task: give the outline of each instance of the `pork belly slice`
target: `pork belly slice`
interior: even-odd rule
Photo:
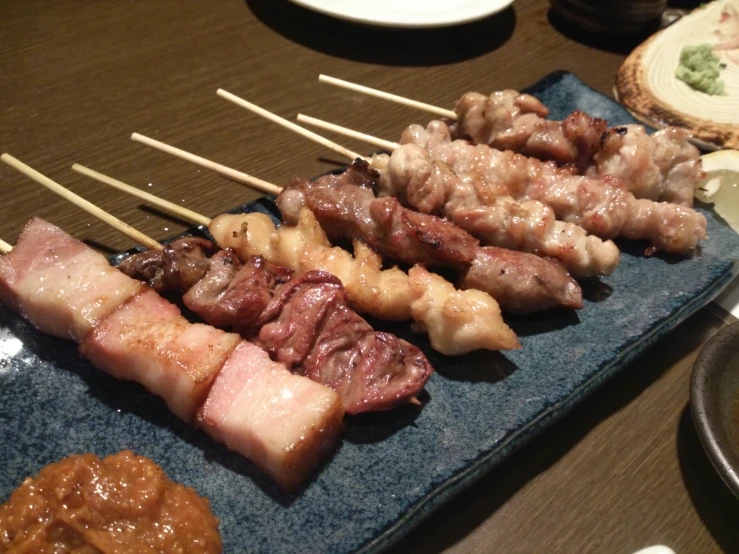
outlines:
[[[188,422],[193,420],[197,410],[202,404],[213,380],[225,361],[240,339],[238,335],[228,333],[207,325],[190,323],[180,314],[180,310],[150,289],[128,302],[101,322],[83,342],[80,348],[81,353],[97,367],[117,378],[136,381],[164,400],[174,414]]]
[[[329,456],[338,442],[342,427],[343,409],[340,399],[334,391],[307,378],[290,373],[283,364],[272,361],[262,349],[243,340],[231,354],[215,380],[206,401],[198,415],[198,425],[211,436],[252,461],[286,490],[296,490],[322,461]]]
[[[4,304],[20,314],[42,332],[79,342],[105,317],[145,288],[143,284],[123,274],[111,266],[105,258],[52,224],[35,217],[26,224],[13,250],[0,259],[0,299]]]

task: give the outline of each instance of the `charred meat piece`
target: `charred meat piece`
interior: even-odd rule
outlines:
[[[305,206],[312,211],[332,242],[361,239],[383,256],[406,263],[422,263],[432,267],[445,267],[462,268],[467,266],[474,257],[478,243],[476,239],[452,223],[439,218],[415,212],[402,207],[395,198],[376,198],[373,189],[378,175],[362,160],[355,160],[347,171],[339,175],[327,175],[314,182],[301,179],[294,180],[277,199],[277,204],[286,222],[293,225],[297,223],[300,209]]]
[[[210,267],[210,257],[218,251],[218,247],[213,242],[203,238],[195,237],[186,237],[173,241],[160,251],[152,250],[129,256],[120,264],[119,269],[129,276],[146,282],[158,292],[173,290],[180,292],[186,292],[205,276]]]
[[[386,410],[407,402],[421,390],[433,371],[427,359],[418,348],[390,334],[375,332],[370,325],[348,307],[348,301],[344,288],[336,277],[324,272],[313,271],[305,274],[284,285],[263,314],[260,331],[256,343],[270,353],[272,358],[283,363],[294,372],[304,375],[335,390],[341,398],[347,413],[354,414],[367,411]]]
[[[283,190],[276,203],[287,223],[296,222],[301,207],[308,206],[331,240],[363,240],[382,255],[397,261],[409,263],[421,263],[431,267],[449,267],[461,275],[465,275],[474,262],[479,266],[487,262],[488,256],[479,256],[480,248],[477,239],[451,222],[433,215],[416,212],[402,207],[395,197],[376,198],[367,184],[370,178],[377,180],[377,173],[369,171],[367,161],[356,160],[344,174],[327,176],[312,182],[302,180],[294,182]],[[480,270],[489,280],[478,279],[474,287],[465,282],[461,283],[462,288],[475,288],[488,293],[507,311],[528,313],[546,309],[570,296],[570,288],[578,286],[561,264],[524,252],[509,251],[505,259],[511,262],[509,273],[502,277],[498,271]],[[559,273],[559,279],[550,282],[567,285],[561,290],[552,290],[550,296],[533,295],[524,289],[530,270],[520,271],[533,263],[537,267],[549,265],[548,273]],[[359,180],[355,173],[363,174],[361,187],[350,184]],[[520,272],[520,288],[510,286]],[[566,301],[562,306],[573,307],[572,302]],[[502,283],[495,282],[502,278],[506,280]]]
[[[494,283],[498,289],[490,292],[495,297],[507,298],[506,307],[512,313],[524,314],[531,312],[530,306],[536,306],[543,310],[560,306],[578,309],[582,308],[582,292],[577,282],[566,273],[557,262],[530,255],[524,264],[520,263],[521,258],[510,254],[516,254],[509,250],[493,247],[484,247],[479,250],[474,262],[462,280],[463,285],[470,288],[479,288],[483,285]]]

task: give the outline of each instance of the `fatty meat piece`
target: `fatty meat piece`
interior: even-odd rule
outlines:
[[[263,350],[245,341],[241,341],[230,355],[214,382],[206,401],[198,415],[198,425],[212,437],[252,461],[286,490],[295,490],[333,450],[340,437],[344,412],[340,399],[334,391],[307,378],[290,373],[283,364],[273,362]]]
[[[147,290],[122,306],[99,324],[81,344],[80,352],[97,367],[117,378],[136,381],[164,400],[174,414],[186,421],[192,421],[198,408],[203,402],[213,380],[226,359],[240,339],[238,335],[228,333],[207,325],[190,323],[180,313],[179,309],[151,290]]]
[[[106,258],[70,236],[57,227],[39,218],[34,218],[26,224],[13,250],[0,259],[0,299],[7,306],[20,314],[42,332],[78,342],[82,341],[101,320],[116,310],[120,305],[145,289],[144,285],[110,266]]]

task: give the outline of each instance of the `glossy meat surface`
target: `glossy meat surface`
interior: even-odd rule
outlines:
[[[398,320],[413,318],[417,329],[428,333],[432,346],[438,351],[449,355],[462,354],[481,348],[492,350],[516,348],[520,345],[515,335],[502,319],[499,305],[489,294],[475,290],[456,290],[453,285],[437,275],[431,274],[419,267],[411,268],[433,278],[413,280],[397,267],[382,270],[382,259],[362,241],[354,241],[354,255],[339,247],[332,247],[310,209],[302,208],[297,225],[276,227],[267,215],[256,213],[217,216],[211,223],[210,232],[222,246],[234,249],[242,260],[258,254],[277,264],[287,264],[298,273],[316,270],[325,271],[338,277],[344,286],[353,307],[361,312],[371,314],[381,319]]]
[[[129,301],[101,322],[81,344],[80,350],[96,367],[119,379],[132,380],[144,385],[149,391],[161,397],[176,415],[186,421],[191,421],[204,400],[212,381],[239,340],[239,336],[202,324],[192,324],[181,315],[178,309],[150,289]]]
[[[432,267],[464,267],[473,257],[479,241],[450,222],[403,208],[395,198],[376,198],[371,187],[375,182],[377,175],[368,169],[366,162],[356,160],[348,170],[340,175],[327,175],[313,182],[296,178],[278,198],[277,204],[287,224],[296,224],[300,208],[308,207],[315,216],[332,242],[361,239],[384,257],[407,263],[422,263]]]
[[[198,424],[205,432],[253,462],[285,489],[294,490],[302,484],[325,458],[333,451],[340,437],[344,412],[338,395],[330,389],[301,376],[290,373],[282,364],[272,361],[262,349],[242,340],[231,353],[217,377],[198,416]]]
[[[456,138],[468,140],[474,144],[484,144],[500,150],[508,150],[536,158],[574,167],[581,173],[596,177],[610,175],[619,179],[636,197],[675,203],[689,207],[693,205],[694,192],[703,177],[699,150],[687,141],[691,137],[686,130],[676,127],[668,127],[649,136],[642,125],[629,125],[608,129],[607,122],[582,112],[574,112],[562,121],[547,120],[548,111],[535,97],[509,90],[492,93],[488,96],[472,92],[464,94],[456,104],[458,120],[452,125],[452,135]]]
[[[79,342],[93,329],[98,322],[145,288],[142,284],[124,275],[110,265],[104,257],[70,236],[60,229],[36,217],[26,225],[18,240],[17,244],[10,253],[0,258],[0,299],[4,304],[18,312],[42,332]]]
[[[638,199],[615,177],[608,175],[598,179],[577,175],[550,162],[544,162],[509,151],[500,151],[484,145],[473,145],[461,140],[450,141],[443,122],[432,122],[424,133],[406,134],[403,139],[414,141],[428,151],[434,159],[443,160],[458,175],[464,175],[480,186],[479,196],[510,196],[517,200],[537,200],[551,207],[557,219],[578,225],[591,234],[607,239],[619,236],[650,241],[654,249],[679,254],[690,254],[706,235],[706,221],[704,216],[691,208],[666,202],[656,202],[646,199]]]
[[[451,222],[432,215],[417,212],[401,207],[396,198],[376,198],[366,184],[370,179],[376,182],[377,174],[369,171],[367,162],[357,159],[348,170],[340,175],[330,175],[313,182],[299,180],[286,187],[276,202],[287,222],[295,220],[297,207],[308,207],[332,240],[363,240],[384,256],[409,263],[422,263],[428,266],[449,267],[463,274],[477,257],[479,246],[477,240]],[[538,298],[525,291],[517,291],[515,287],[501,286],[493,282],[479,282],[480,289],[491,294],[504,310],[531,312],[547,308],[569,294],[568,290],[557,291],[542,304],[527,302]],[[511,272],[532,262],[538,265],[551,263],[551,272],[561,273],[560,281],[569,280],[567,287],[578,286],[561,264],[554,264],[535,255],[523,252],[511,252],[509,258],[518,258],[511,268]],[[362,187],[351,184],[357,180],[356,173],[364,175]],[[497,279],[493,271],[487,273],[490,279]],[[494,296],[505,291],[506,295]]]
[[[491,194],[473,179],[456,173],[442,160],[434,159],[428,151],[418,144],[410,143],[401,145],[391,155],[381,154],[373,157],[371,166],[379,172],[380,194],[396,196],[403,202],[425,213],[439,213],[480,240],[483,244],[531,253],[560,260],[571,274],[577,277],[608,275],[614,271],[619,261],[619,252],[614,243],[587,234],[581,226],[556,220],[554,212],[549,206],[536,200],[517,201],[509,196]],[[410,128],[409,133],[417,137],[424,135],[426,130]]]
[[[218,251],[218,247],[207,239],[196,237],[184,237],[167,244],[163,250],[148,250],[128,257],[120,263],[119,269],[126,274],[147,283],[158,292],[169,290],[185,292],[202,279],[210,268],[209,258]]]
[[[531,306],[537,306],[537,311],[560,306],[577,309],[582,308],[582,291],[575,281],[565,273],[554,269],[556,262],[535,257],[524,264],[520,264],[520,257],[512,256],[510,250],[493,247],[480,248],[474,262],[462,279],[462,284],[469,288],[490,287],[493,282],[499,290],[493,290],[490,294],[509,298],[509,312],[522,314],[531,313]]]
[[[282,286],[264,313],[256,343],[289,369],[330,387],[338,393],[347,413],[354,414],[367,411],[387,410],[405,403],[420,392],[433,371],[427,359],[418,348],[391,334],[377,332],[348,306],[348,299],[340,281],[332,275],[321,272],[309,272]]]

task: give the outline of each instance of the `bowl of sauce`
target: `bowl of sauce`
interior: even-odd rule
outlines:
[[[739,497],[739,321],[718,332],[705,344],[694,365],[691,380],[690,402],[693,417],[700,440],[712,463],[725,482],[737,497]]]

